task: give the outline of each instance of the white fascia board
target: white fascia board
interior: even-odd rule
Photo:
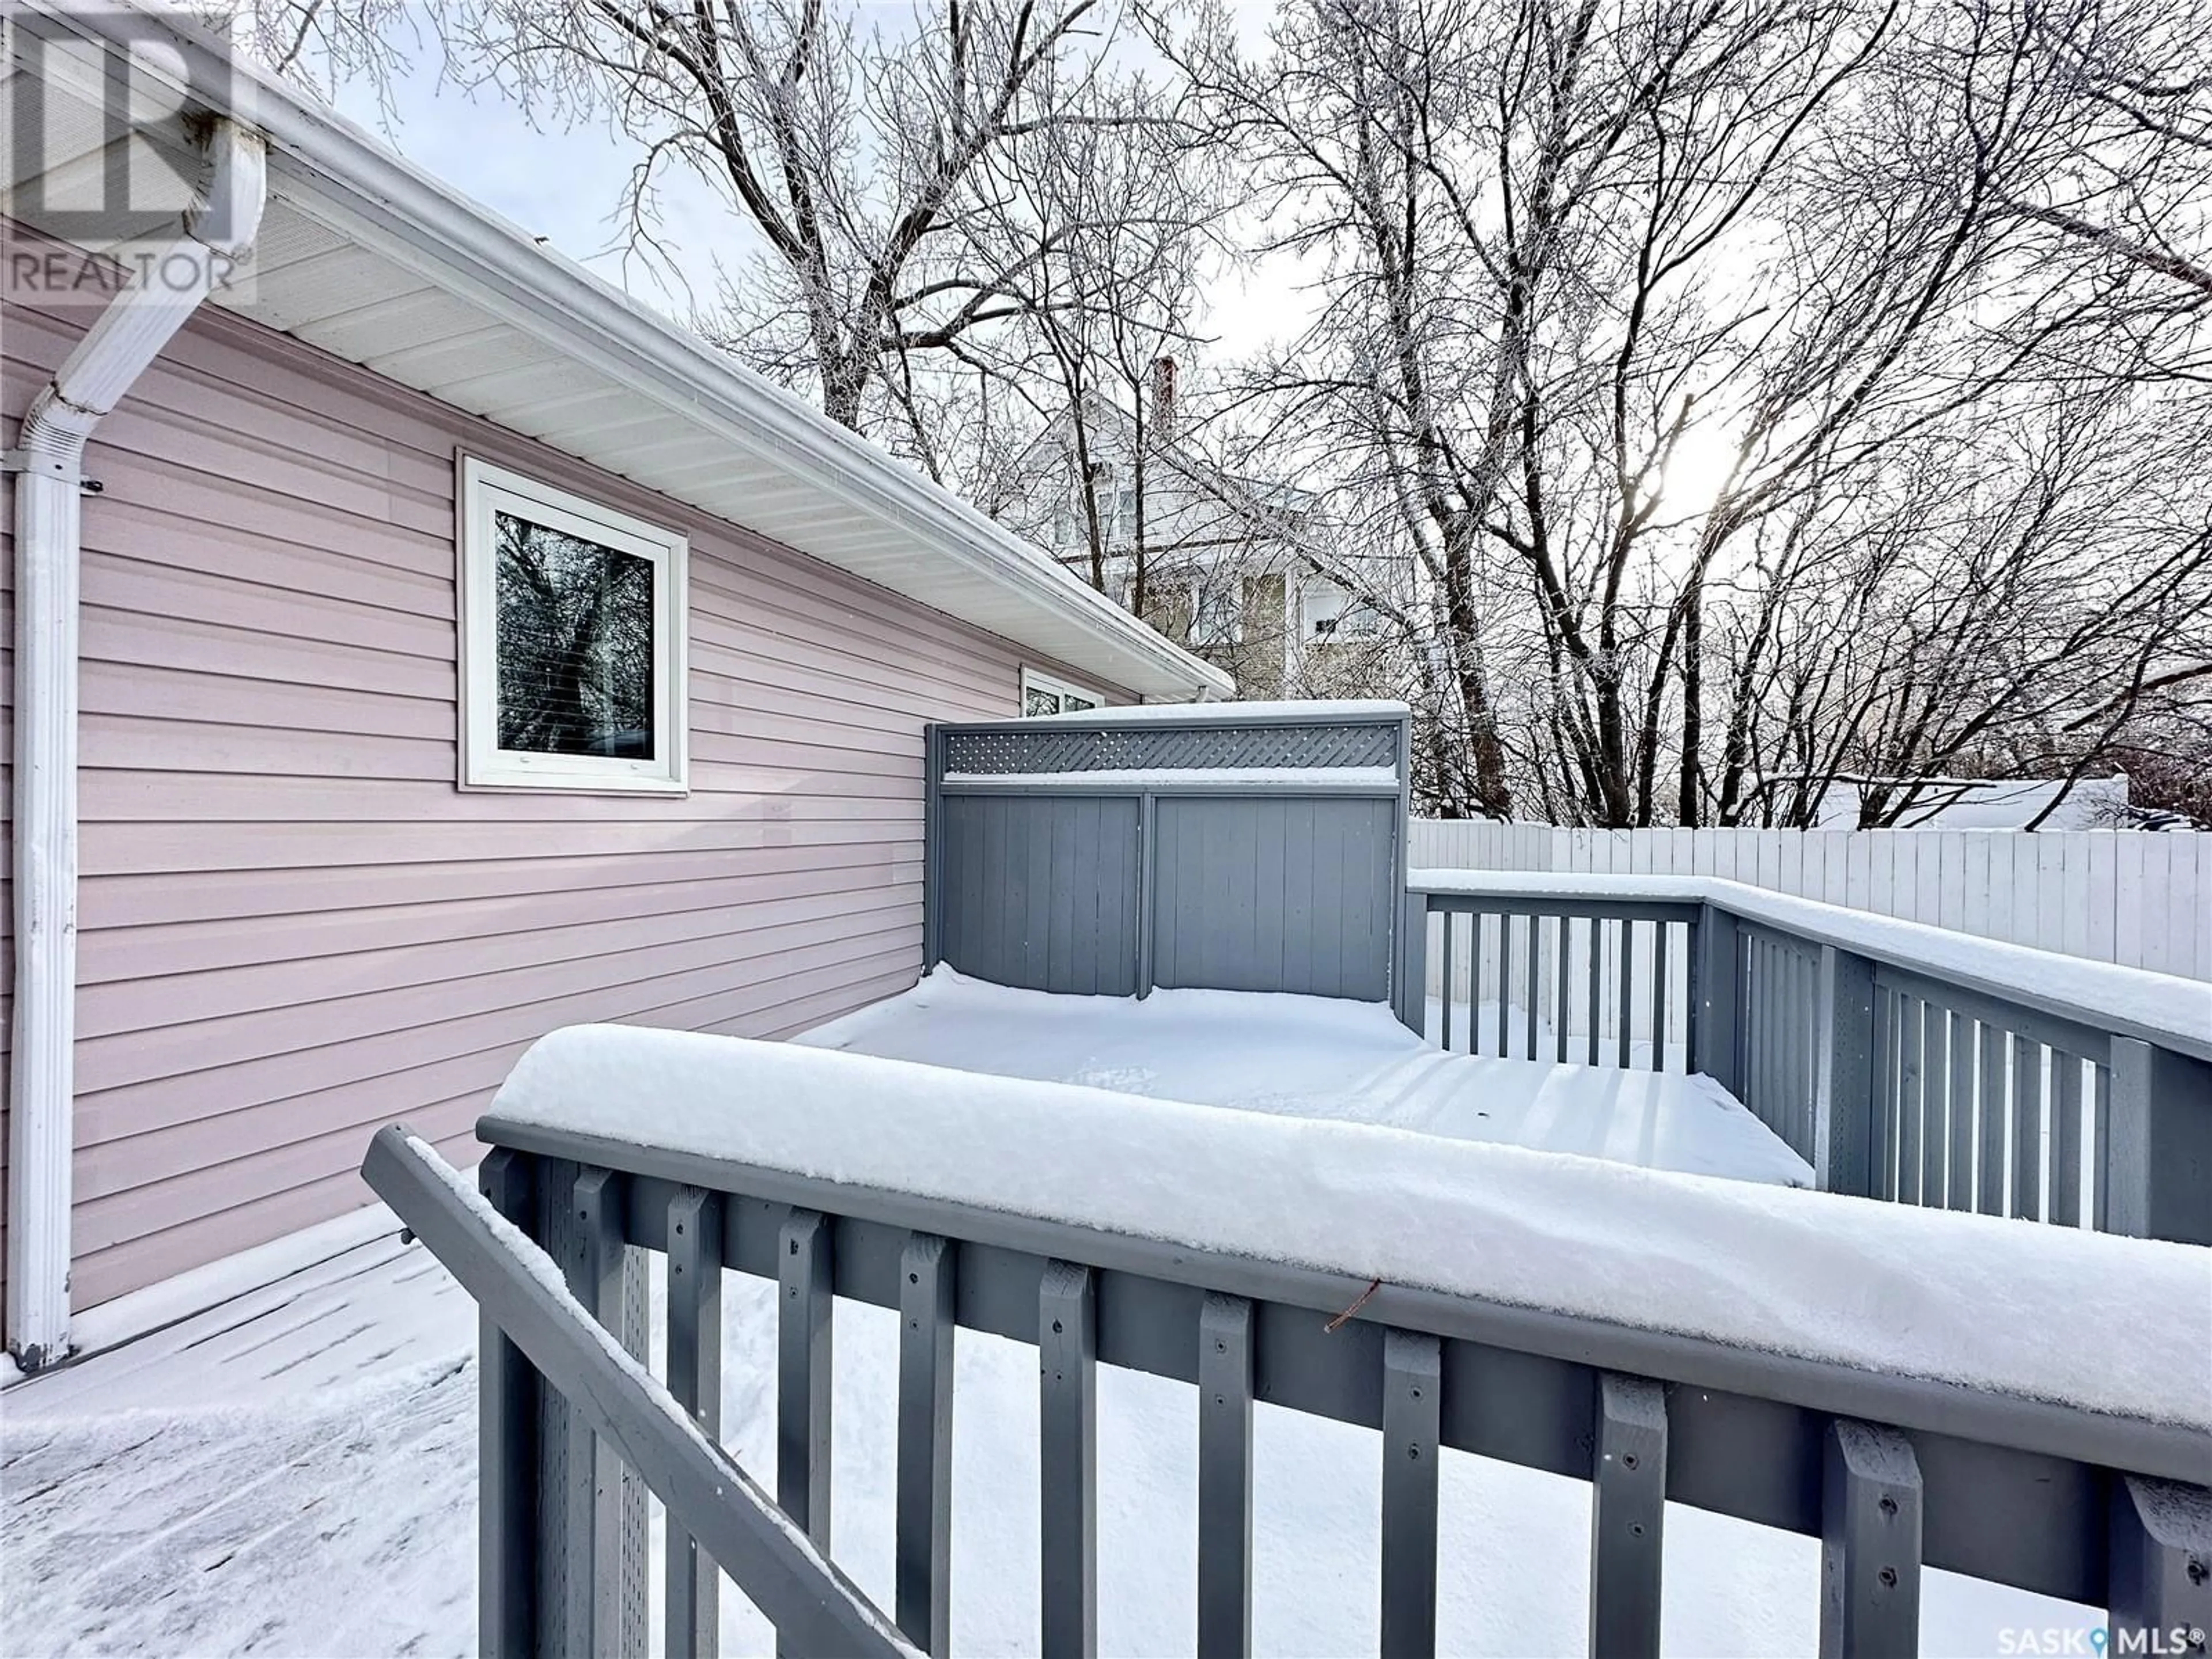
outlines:
[[[1001,526],[789,393],[740,368],[646,307],[383,149],[368,134],[260,71],[228,63],[228,73],[253,81],[252,119],[270,143],[270,194],[305,216],[390,258],[580,363],[617,378],[741,448],[795,472],[845,506],[899,528],[931,552],[1018,594],[1094,640],[1106,655],[1081,665],[1143,695],[1231,696],[1234,684],[1224,672],[1171,643],[1093,589],[1030,550]],[[210,40],[173,13],[148,11],[168,25],[181,58],[212,67],[216,55]],[[103,30],[100,13],[76,13],[67,21],[86,33]]]

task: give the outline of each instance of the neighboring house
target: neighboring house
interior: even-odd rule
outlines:
[[[1290,485],[1237,477],[1207,459],[1180,434],[1176,360],[1164,356],[1153,364],[1149,406],[1142,422],[1103,394],[1086,399],[1081,418],[1066,415],[1035,441],[1016,465],[1019,480],[1003,516],[1087,581],[1103,574],[1105,592],[1167,635],[1233,675],[1243,696],[1256,698],[1359,689],[1346,656],[1381,634],[1375,617],[1313,564],[1309,538],[1326,532],[1315,497]]]
[[[5,442],[19,450],[7,558],[19,630],[0,717],[12,715],[9,1072],[4,1303],[10,1346],[32,1362],[62,1352],[78,1310],[363,1203],[356,1168],[372,1130],[398,1116],[465,1158],[476,1113],[526,1043],[559,1024],[611,1020],[766,1036],[792,1033],[910,985],[921,964],[924,722],[1013,714],[1028,684],[1102,702],[1225,696],[1229,681],[960,501],[405,163],[311,101],[258,76],[216,98],[225,69],[207,38],[155,14],[33,8],[14,15],[14,96],[41,96],[48,150],[15,154],[6,319]],[[141,138],[228,206],[178,233],[188,186],[151,165],[133,198],[179,269],[228,236],[252,243],[245,277],[209,300],[94,295],[106,270],[56,228],[64,185],[102,176],[99,64],[126,35],[142,41]],[[73,81],[53,41],[89,41],[92,76]]]

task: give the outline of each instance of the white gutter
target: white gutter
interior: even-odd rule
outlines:
[[[142,276],[108,306],[28,407],[10,468],[15,471],[15,969],[10,1080],[7,1346],[24,1371],[35,1370],[69,1352],[75,1031],[80,509],[85,445],[93,430],[252,243],[265,199],[266,149],[262,139],[226,118],[213,118],[206,141],[210,166],[204,203],[185,215],[176,240],[141,262]]]

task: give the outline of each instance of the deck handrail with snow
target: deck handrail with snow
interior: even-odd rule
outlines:
[[[1723,1085],[1810,1164],[1826,1190],[2212,1245],[2212,990],[2195,981],[2058,956],[1709,878],[1414,870],[1408,873],[1395,1009],[1407,1025],[1423,1030],[1432,916],[1441,940],[1442,1042],[1454,1048],[1456,1022],[1473,1051],[1620,1066],[1682,1063]]]
[[[701,1549],[810,1651],[892,1659],[915,1653],[890,1622],[795,1527],[702,1426],[696,1399],[678,1401],[665,1384],[637,1367],[577,1297],[575,1281],[602,1263],[587,1247],[565,1283],[559,1269],[528,1237],[517,1236],[499,1211],[512,1200],[512,1167],[503,1162],[486,1170],[481,1198],[425,1144],[396,1124],[378,1132],[363,1162],[363,1177],[483,1310],[483,1389],[486,1404],[508,1399],[525,1383],[524,1362],[559,1395],[562,1410],[589,1446],[601,1441],[665,1504],[677,1542],[669,1579],[678,1607],[698,1607]],[[491,1514],[485,1534],[483,1650],[486,1654],[524,1650],[527,1599],[511,1593],[526,1571],[534,1578],[539,1559],[511,1515]],[[589,1533],[607,1518],[619,1529],[625,1517],[601,1508],[602,1495],[621,1504],[620,1480],[608,1480],[592,1456],[566,1494],[571,1522]],[[589,1642],[569,1642],[568,1650],[627,1651],[617,1605],[589,1603],[585,1580],[571,1582]],[[510,1442],[488,1435],[482,1444],[487,1498],[513,1486]]]
[[[478,1130],[493,1150],[478,1176],[490,1203],[560,1264],[578,1301],[642,1358],[647,1252],[667,1257],[667,1390],[713,1437],[721,1362],[720,1267],[777,1283],[775,1502],[820,1547],[829,1540],[833,1305],[839,1297],[898,1311],[895,1552],[896,1622],[916,1646],[941,1656],[949,1644],[953,1332],[966,1327],[1039,1349],[1041,1652],[1096,1652],[1098,1365],[1124,1366],[1196,1388],[1198,1653],[1247,1654],[1252,1638],[1255,1401],[1381,1431],[1381,1650],[1390,1656],[1434,1652],[1438,1577],[1438,1451],[1446,1447],[1592,1483],[1589,1620],[1594,1653],[1657,1653],[1665,1504],[1676,1501],[1823,1540],[1822,1652],[1915,1651],[1922,1569],[1933,1566],[2108,1608],[2116,1640],[2212,1623],[2212,1451],[2203,1402],[2154,1366],[2097,1409],[2067,1403],[2070,1359],[2014,1344],[2028,1394],[1720,1340],[1640,1324],[1362,1276],[1340,1266],[1364,1249],[1407,1249],[1403,1224],[1373,1218],[1366,1245],[1332,1233],[1310,1266],[1144,1232],[1139,1215],[1193,1212],[1171,1170],[1209,1146],[1222,1158],[1181,1184],[1217,1184],[1215,1167],[1291,1166],[1314,1192],[1341,1192],[1346,1170],[1479,1165],[1496,1180],[1445,1181],[1414,1200],[1496,1213],[1499,1180],[1647,1188],[1697,1212],[1687,1222],[1784,1229],[1823,1254],[1843,1247],[1793,1211],[1839,1200],[1410,1136],[977,1077],[965,1099],[934,1069],[738,1043],[712,1054],[669,1033],[623,1033],[595,1070],[581,1033],[543,1042]],[[575,1401],[573,1378],[541,1384],[488,1301],[483,1396],[483,1632],[488,1654],[635,1650],[643,1643],[645,1514],[596,1435],[647,1408],[636,1397]],[[1061,1121],[1095,1139],[1130,1113],[1131,1168],[1055,1217],[945,1194],[988,1192],[1009,1158],[1029,1168]],[[2003,1271],[2051,1302],[2081,1252],[2128,1253],[2135,1301],[2087,1313],[2092,1341],[2117,1342],[2170,1302],[2194,1266],[2160,1245],[2044,1236]],[[714,1582],[682,1541],[697,1514],[676,1507],[666,1589],[671,1651],[714,1652]],[[931,1195],[902,1179],[822,1176],[908,1167],[898,1130],[856,1147],[854,1127],[912,1114],[951,1186]],[[1867,1210],[1877,1232],[1993,1237],[1984,1221]],[[1225,1238],[1260,1222],[1233,1218],[1186,1227],[1183,1237]],[[369,1169],[373,1182],[412,1224],[411,1197]],[[609,1097],[609,1079],[628,1076],[636,1110]],[[1585,1273],[1544,1258],[1545,1274]]]

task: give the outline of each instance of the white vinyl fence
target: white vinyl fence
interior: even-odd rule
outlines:
[[[1415,820],[1411,823],[1409,865],[1420,869],[1704,875],[2098,961],[2212,981],[2212,834],[2112,831],[1655,830],[1606,831],[1483,822]],[[1431,956],[1431,993],[1440,964]]]

